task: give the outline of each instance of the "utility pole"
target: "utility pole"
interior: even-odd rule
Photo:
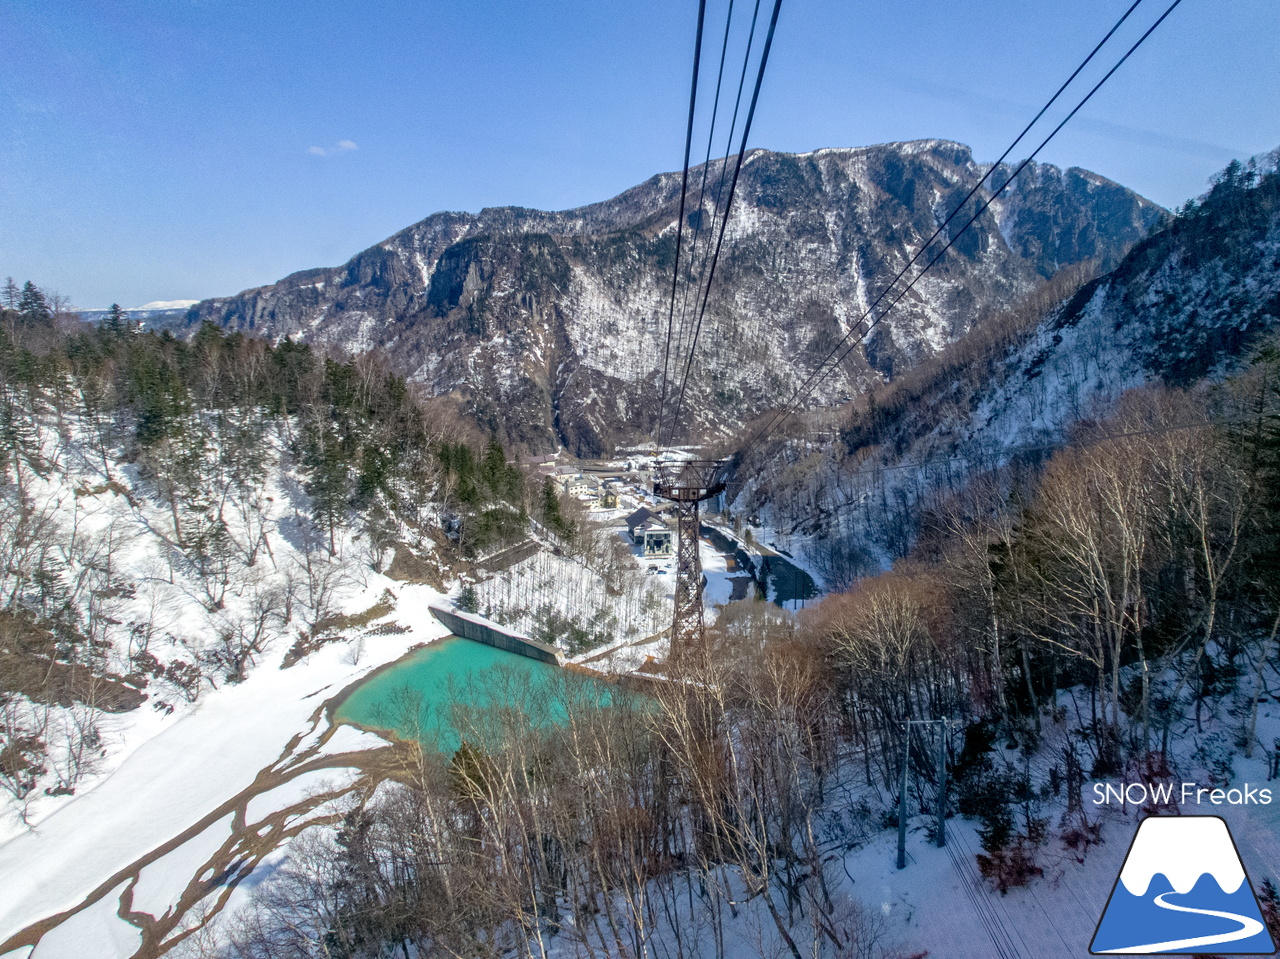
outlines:
[[[941,724],[939,740],[938,765],[938,783],[937,796],[935,802],[937,816],[936,837],[936,844],[938,848],[943,848],[946,844],[947,765],[947,744],[949,728],[945,719]]]
[[[668,661],[675,662],[702,648],[704,635],[702,574],[699,555],[699,503],[715,496],[726,487],[720,476],[724,461],[690,460],[658,466],[654,489],[655,495],[674,501],[677,518],[677,558],[674,611]]]
[[[904,732],[898,820],[898,836],[897,869],[905,869],[906,861],[906,833],[908,776],[910,754],[911,722],[904,722]]]
[[[911,729],[913,725],[939,726],[940,732],[937,760],[938,764],[938,783],[935,798],[936,827],[935,832],[937,848],[943,848],[946,844],[945,828],[948,783],[947,778],[947,741],[950,720],[945,719],[905,720],[902,765],[899,802],[898,846],[897,869],[906,868],[906,811]]]

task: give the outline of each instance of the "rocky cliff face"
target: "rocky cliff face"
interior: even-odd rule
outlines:
[[[602,203],[557,213],[511,208],[435,214],[332,269],[307,270],[234,297],[204,301],[189,312],[189,323],[210,322],[267,337],[294,336],[355,352],[378,347],[433,394],[456,394],[476,417],[508,439],[539,450],[562,444],[584,457],[650,437],[655,425],[676,237],[680,175],[668,172]],[[731,430],[783,397],[810,372],[986,169],[960,144],[931,140],[800,154],[753,151],[744,168],[692,370],[682,434],[703,438]],[[1163,211],[1125,188],[1086,171],[1035,164],[991,207],[843,368],[825,381],[814,400],[829,403],[912,366],[965,334],[984,310],[1024,294],[1065,266],[1095,259],[1110,267],[1163,216]],[[700,263],[714,235],[714,193],[725,164],[715,160],[707,171],[707,197],[688,206],[683,262]],[[700,167],[690,174],[695,187],[703,181]]]

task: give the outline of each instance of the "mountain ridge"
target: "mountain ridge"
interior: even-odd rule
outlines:
[[[1250,172],[1238,164],[1224,172],[1205,196],[1186,205],[1168,225],[1137,244],[1113,270],[1078,280],[1066,272],[1023,302],[985,320],[971,335],[900,377],[824,417],[838,439],[819,451],[792,437],[746,466],[735,508],[768,518],[769,526],[812,538],[805,548],[830,585],[885,566],[909,550],[921,514],[964,484],[970,476],[1020,458],[1043,458],[1064,442],[1076,424],[1108,415],[1126,391],[1147,384],[1185,387],[1230,374],[1261,338],[1280,324],[1280,154],[1273,154]],[[767,472],[767,485],[754,478]]]
[[[298,271],[275,283],[193,306],[186,319],[276,338],[288,335],[355,353],[379,348],[429,394],[455,396],[475,419],[510,442],[540,450],[563,445],[579,455],[597,455],[650,436],[656,420],[681,174],[659,173],[611,198],[556,213],[511,206],[432,214],[336,266]],[[827,147],[800,155],[753,149],[745,162],[691,377],[689,439],[725,437],[803,379],[990,165],[977,163],[963,144],[933,139],[861,147]],[[1164,217],[1164,210],[1119,185],[1087,171],[1032,163],[900,305],[866,346],[831,376],[815,400],[826,403],[858,392],[963,336],[987,306],[1025,293],[1065,266],[1092,259],[1110,265]],[[683,262],[698,262],[706,250],[714,191],[729,162],[723,158],[691,170],[690,185],[708,184],[707,196],[691,195]]]

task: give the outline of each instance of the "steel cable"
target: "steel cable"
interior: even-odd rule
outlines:
[[[948,241],[945,245],[889,304],[879,316],[872,316],[873,312],[907,270],[925,251],[945,226],[974,194],[981,181],[944,223],[882,292],[795,391],[781,409],[775,412],[739,452],[739,458],[758,445],[791,414],[797,403],[844,360],[914,287],[967,230],[1016,179],[1026,167],[1114,74],[1182,1],[1174,1],[1055,127],[1034,150]],[[1071,81],[1135,8],[1134,3],[1066,82]],[[872,320],[848,347],[843,346],[859,329],[869,316]],[[1037,115],[1037,120],[1066,87],[1065,83]],[[839,353],[829,371],[823,368]],[[1025,129],[1019,139],[1027,133]]]

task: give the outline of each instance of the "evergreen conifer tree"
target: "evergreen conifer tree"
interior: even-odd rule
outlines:
[[[20,493],[25,495],[25,487],[23,461],[34,466],[39,460],[38,439],[29,419],[22,410],[22,405],[8,388],[0,389],[0,476],[8,480],[11,470],[13,480]]]
[[[486,447],[481,468],[484,480],[494,498],[501,500],[513,501],[518,498],[518,471],[507,466],[505,450],[495,435],[489,441]]]
[[[128,328],[128,314],[116,303],[112,303],[100,324],[100,328],[107,332],[119,334],[125,332]]]
[[[304,459],[311,472],[310,478],[304,487],[313,500],[313,510],[316,521],[328,534],[330,556],[336,553],[336,529],[342,523],[351,493],[351,473],[350,464],[336,439],[326,434],[322,427],[315,427]]]
[[[52,318],[52,314],[45,296],[29,279],[24,285],[18,300],[17,309],[22,320],[28,324],[48,323]]]
[[[562,510],[558,491],[556,485],[550,477],[545,477],[542,489],[542,500],[541,504],[543,519],[546,526],[562,536],[571,537],[574,531],[573,524],[566,519]]]
[[[129,373],[131,397],[136,408],[136,435],[143,447],[151,447],[177,434],[181,417],[186,411],[186,388],[179,373],[158,350],[146,350],[133,357]]]

